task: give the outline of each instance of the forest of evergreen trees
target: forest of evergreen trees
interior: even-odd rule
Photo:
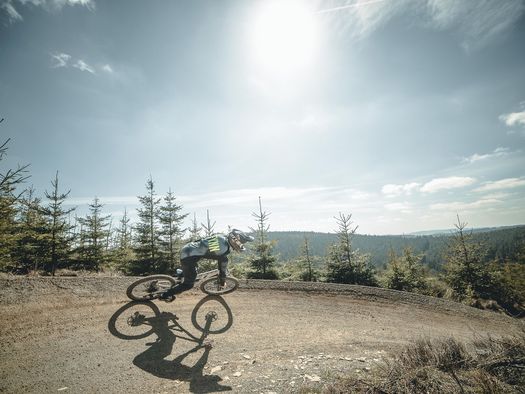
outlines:
[[[444,264],[445,252],[455,232],[451,230],[447,233],[432,235],[373,235],[355,234],[353,238],[353,248],[370,255],[372,265],[380,269],[385,267],[391,249],[399,254],[408,246],[416,253],[423,255],[423,263],[431,269],[441,271]],[[502,228],[490,229],[481,232],[470,230],[474,241],[484,243],[488,249],[484,260],[489,261],[495,260],[500,262],[516,260],[521,249],[525,243],[525,226],[515,226]],[[332,233],[304,232],[296,231],[277,231],[268,233],[270,240],[276,241],[275,252],[281,261],[294,260],[298,255],[305,236],[309,239],[310,253],[314,256],[324,256],[330,245],[336,242],[336,234]]]
[[[378,236],[357,234],[350,214],[341,213],[333,219],[337,229],[333,234],[305,232],[269,232],[269,214],[263,208],[259,197],[259,210],[253,213],[256,226],[252,229],[255,240],[248,253],[231,258],[230,270],[236,277],[245,278],[320,281],[378,286],[442,297],[446,296],[475,305],[483,300],[493,300],[507,311],[522,311],[525,300],[525,225],[478,232],[469,231],[458,215],[455,230],[449,234],[410,236]],[[179,250],[185,242],[212,235],[216,231],[208,211],[206,223],[199,225],[194,214],[190,228],[183,227],[187,215],[171,190],[158,196],[152,177],[146,180],[144,194],[138,197],[137,221],[132,223],[126,210],[116,225],[104,211],[104,206],[97,197],[92,198],[87,215],[78,216],[73,208],[66,208],[70,192],[62,186],[57,171],[42,199],[32,187],[27,186],[29,177],[28,165],[0,172],[0,271],[17,274],[70,275],[75,271],[133,275],[145,275],[155,273],[173,273],[179,263]],[[0,163],[7,153],[8,139],[0,148]],[[214,267],[214,262],[202,262],[206,268]]]

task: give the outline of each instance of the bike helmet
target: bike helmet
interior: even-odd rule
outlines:
[[[233,229],[228,235],[228,240],[232,248],[237,251],[242,251],[246,250],[244,245],[246,242],[250,242],[254,240],[254,237],[251,236],[239,230],[235,229]]]

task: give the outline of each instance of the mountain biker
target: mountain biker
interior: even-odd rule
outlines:
[[[227,256],[233,248],[234,251],[245,251],[244,243],[255,240],[253,237],[237,229],[234,229],[226,235],[222,234],[215,234],[206,238],[187,243],[182,248],[180,254],[180,258],[183,274],[183,282],[165,291],[159,298],[169,303],[175,299],[175,295],[188,290],[192,288],[197,276],[197,264],[200,259],[210,259],[218,261],[219,277],[222,286],[223,285],[228,272],[227,268],[228,264],[228,260]]]

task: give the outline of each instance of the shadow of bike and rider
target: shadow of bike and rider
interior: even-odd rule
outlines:
[[[190,382],[190,392],[203,393],[233,390],[230,386],[220,385],[221,377],[214,375],[208,375],[204,373],[204,368],[208,362],[208,358],[213,346],[207,336],[226,332],[233,325],[233,316],[230,308],[223,298],[219,296],[207,296],[198,303],[193,310],[191,316],[192,325],[200,332],[199,336],[194,335],[181,325],[177,316],[170,312],[161,312],[156,304],[148,301],[138,302],[131,302],[121,307],[113,314],[108,323],[108,328],[111,334],[121,339],[128,340],[140,339],[155,334],[156,338],[153,342],[147,343],[148,348],[133,359],[133,364],[143,370],[159,378]],[[167,359],[173,352],[174,345],[177,339],[195,343],[194,347],[171,360]],[[185,365],[183,361],[202,350],[200,357],[192,366]]]

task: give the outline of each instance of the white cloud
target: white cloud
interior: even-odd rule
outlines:
[[[420,190],[426,193],[433,193],[441,190],[445,190],[459,188],[471,185],[476,182],[476,179],[471,177],[465,177],[451,176],[453,177],[441,178],[437,178],[430,181],[423,185]]]
[[[461,160],[465,163],[469,163],[471,164],[480,161],[490,159],[503,157],[508,155],[511,153],[509,148],[499,147],[492,152],[493,153],[484,154],[480,154],[476,153],[468,157],[462,159],[464,160]]]
[[[480,192],[492,191],[499,190],[514,188],[525,186],[525,178],[508,178],[497,181],[487,182],[474,190]]]
[[[407,232],[448,226],[454,219],[456,213],[472,212],[474,217],[481,218],[492,213],[508,210],[509,193],[497,191],[481,195],[474,201],[457,201],[443,200],[438,195],[432,205],[423,209],[417,198],[398,201],[387,200],[378,193],[370,193],[356,188],[344,187],[265,187],[249,189],[235,189],[193,194],[176,194],[178,204],[182,205],[184,213],[190,213],[183,226],[190,227],[195,213],[198,224],[205,222],[208,209],[212,221],[216,222],[216,231],[223,231],[230,226],[247,229],[256,225],[252,213],[258,211],[258,197],[261,196],[263,210],[270,213],[271,231],[286,230],[298,230],[332,232],[337,228],[333,218],[340,212],[350,213],[361,232],[381,234]],[[98,198],[104,206],[103,212],[113,214],[113,224],[119,220],[125,208],[132,221],[138,220],[136,209],[141,205],[136,196],[111,196]],[[65,202],[78,208],[76,212],[80,217],[88,212],[88,204],[93,203],[93,197],[72,197]],[[519,221],[519,217],[515,214],[509,223]],[[520,196],[511,194],[515,201]]]
[[[389,198],[410,195],[414,192],[419,191],[425,193],[433,193],[438,191],[459,188],[468,186],[476,182],[476,179],[471,177],[465,177],[453,176],[451,177],[434,179],[422,185],[419,183],[414,182],[405,184],[387,184],[383,186],[381,190],[382,194]]]
[[[254,201],[257,202],[259,196],[268,203],[283,202],[296,201],[306,202],[319,201],[326,197],[331,197],[335,196],[334,189],[328,188],[297,188],[275,187],[266,187],[268,188],[248,189],[237,189],[210,193],[181,196],[180,201],[195,208],[202,207],[210,207],[235,204],[236,205],[254,206]],[[338,194],[344,192],[344,190],[338,190]],[[347,193],[344,198],[348,198]]]
[[[462,38],[462,46],[467,50],[478,48],[484,45],[495,37],[503,33],[512,27],[518,21],[525,10],[525,6],[523,0],[508,0],[502,1],[480,0],[475,1],[453,0],[428,0],[428,8],[431,18],[431,24],[436,28],[443,30],[451,30],[459,32]]]
[[[382,0],[358,0],[351,4],[340,6],[320,9],[318,13],[321,15],[326,15],[330,20],[330,24],[336,28],[347,31],[353,36],[359,39],[369,35],[390,20],[395,15],[402,12],[412,0],[398,0],[394,1]]]
[[[96,6],[93,0],[52,0],[52,3],[59,7],[62,7],[66,5],[72,6],[77,5],[85,6],[86,7],[92,9]]]
[[[389,0],[362,0],[354,3],[330,8],[323,9],[317,12],[320,14],[324,13],[328,13],[355,8],[358,8],[366,6],[371,4],[384,2]]]
[[[87,63],[82,60],[78,59],[73,65],[73,67],[79,69],[79,70],[88,72],[92,74],[95,74],[95,71],[92,66],[88,65]]]
[[[411,192],[417,191],[420,185],[421,184],[413,182],[411,183],[399,185],[397,184],[388,184],[383,186],[381,192],[388,197],[394,197],[402,195],[409,195],[413,193]]]
[[[395,211],[403,213],[411,213],[412,211],[411,205],[407,202],[398,202],[394,203],[384,204],[384,208],[390,211]]]
[[[7,14],[9,22],[11,23],[23,20],[22,16],[21,16],[11,3],[12,2],[6,2],[0,6],[0,9],[4,9]]]
[[[127,206],[125,205],[134,206],[139,205],[138,197],[134,196],[107,196],[105,197],[99,197],[99,202],[103,205],[122,205]],[[94,198],[92,197],[71,197],[64,202],[68,205],[87,205],[92,203]]]
[[[498,204],[502,202],[501,200],[492,198],[485,198],[472,202],[459,202],[441,203],[431,204],[430,209],[434,211],[444,211],[455,212],[473,210],[484,208],[485,209],[490,206]]]
[[[332,231],[335,225],[333,218],[339,212],[356,213],[356,222],[359,216],[369,213],[375,218],[379,215],[383,208],[378,198],[373,198],[371,194],[364,191],[352,188],[338,187],[306,187],[302,188],[274,187],[265,187],[250,189],[236,189],[197,194],[187,194],[177,195],[177,202],[183,206],[184,213],[191,213],[185,225],[189,226],[195,212],[199,223],[204,221],[208,210],[213,221],[217,222],[217,232],[231,225],[241,228],[247,228],[254,225],[252,213],[258,211],[258,198],[261,197],[263,210],[271,213],[271,225],[273,230],[284,229],[300,229],[324,231]],[[99,198],[100,203],[106,206],[103,212],[112,212],[116,217],[126,206],[130,217],[135,220],[134,212],[140,204],[136,196],[109,196]],[[78,207],[77,213],[81,216],[87,210],[87,205],[93,202],[93,197],[72,197],[66,201],[66,205]]]
[[[372,194],[367,192],[354,189],[346,189],[343,191],[345,192],[349,199],[356,201],[360,200],[361,201],[367,200],[373,197],[373,195]]]
[[[381,0],[357,0],[352,3],[334,7],[322,8],[318,13],[329,18],[331,26],[349,31],[354,37],[361,38],[365,37],[379,29],[395,16],[410,14],[415,16],[416,23],[431,29],[458,32],[463,48],[467,50],[479,48],[510,29],[518,21],[525,10],[525,3],[521,0],[508,0],[502,1],[480,0],[393,0],[389,1]]]
[[[525,126],[525,109],[524,111],[511,113],[507,114],[504,114],[499,117],[500,120],[510,127],[515,126]]]
[[[258,196],[262,199],[263,210],[271,213],[271,224],[273,229],[290,229],[293,223],[303,229],[318,229],[322,231],[332,231],[335,226],[333,222],[333,216],[339,212],[356,213],[356,222],[358,219],[357,215],[369,214],[375,218],[383,209],[380,199],[374,198],[372,194],[354,188],[336,187],[311,187],[299,188],[277,187],[265,187],[254,189],[235,189],[211,193],[188,195],[181,195],[178,201],[183,205],[186,212],[197,212],[197,216],[204,217],[206,208],[210,210],[219,227],[224,227],[228,224],[245,227],[254,225],[251,213],[258,210]]]
[[[63,53],[56,53],[51,55],[53,63],[52,67],[55,68],[67,67],[70,59],[71,59],[71,56],[67,54]]]
[[[0,6],[0,10],[3,9],[7,13],[9,24],[23,20],[22,15],[18,12],[17,8],[19,9],[24,7],[28,4],[37,7],[41,7],[48,11],[57,11],[61,9],[65,6],[74,6],[79,5],[94,11],[95,7],[95,3],[94,0],[3,0],[3,4]]]
[[[50,54],[52,62],[52,68],[67,68],[72,67],[77,69],[83,71],[96,75],[98,69],[108,74],[113,74],[115,73],[113,69],[110,64],[105,64],[97,67],[97,69],[93,66],[89,64],[85,61],[81,59],[74,59],[71,55],[64,53],[57,52]]]
[[[484,199],[496,199],[500,200],[507,199],[512,196],[516,194],[514,193],[495,191],[494,193],[490,193],[488,194],[483,196]]]
[[[106,64],[101,67],[102,71],[106,72],[111,74],[115,72],[114,71],[112,67],[108,64]]]

